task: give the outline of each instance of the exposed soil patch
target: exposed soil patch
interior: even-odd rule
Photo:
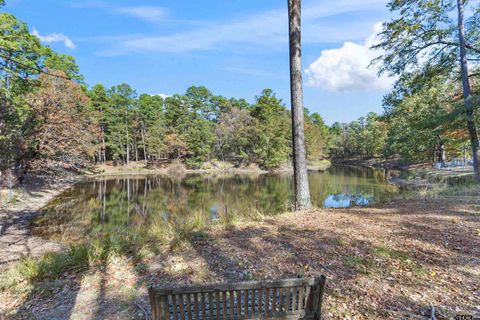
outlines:
[[[72,175],[68,177],[62,177],[61,182],[51,182],[52,179],[35,176],[28,177],[25,183],[25,187],[17,190],[18,198],[6,207],[0,209],[0,268],[7,263],[19,260],[22,256],[39,256],[47,252],[52,251],[61,250],[63,246],[57,243],[39,238],[31,235],[29,226],[30,222],[36,215],[40,209],[46,205],[49,201],[79,180],[81,177]]]
[[[57,281],[37,284],[19,289],[17,293],[7,292],[0,293],[0,313],[7,319],[145,319],[150,311],[146,289],[150,284],[167,285],[231,281],[240,281],[246,279],[268,279],[326,274],[327,278],[325,305],[326,319],[429,319],[433,305],[438,319],[461,314],[480,314],[480,199],[478,195],[469,195],[398,201],[372,207],[330,210],[317,210],[300,213],[290,213],[259,222],[228,229],[217,227],[194,237],[180,249],[146,259],[141,263],[134,264],[129,257],[119,257],[84,272],[65,276]]]

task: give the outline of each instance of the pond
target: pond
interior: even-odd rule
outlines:
[[[69,243],[75,243],[96,237],[100,234],[128,233],[130,237],[148,238],[155,234],[167,237],[168,233],[179,233],[178,228],[195,230],[216,221],[230,223],[238,219],[250,219],[281,213],[291,208],[293,197],[292,174],[260,174],[258,175],[188,175],[184,177],[173,177],[157,175],[147,176],[132,176],[100,177],[79,183],[59,196],[46,207],[34,223],[33,232],[38,235]],[[324,172],[309,172],[309,179],[312,201],[316,207],[334,208],[365,205],[385,200],[397,193],[397,187],[386,183],[387,171],[364,168],[334,166]]]

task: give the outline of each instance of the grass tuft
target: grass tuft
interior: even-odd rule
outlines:
[[[83,245],[70,247],[66,252],[56,252],[48,253],[39,258],[24,258],[1,274],[0,277],[0,290],[4,290],[12,288],[22,283],[30,283],[47,280],[53,280],[58,278],[68,271],[75,272],[81,271],[87,269],[91,263],[90,258],[91,256],[87,247]]]
[[[366,258],[355,255],[353,256],[347,256],[344,261],[345,264],[348,268],[356,270],[358,272],[362,273],[367,274],[373,271],[375,267],[375,264],[373,260],[369,258],[365,257]]]
[[[414,258],[404,252],[399,250],[395,250],[384,246],[376,246],[378,247],[373,247],[371,251],[373,255],[384,259],[388,262],[393,261],[398,261],[402,265],[409,268],[410,270],[419,275],[423,275],[428,273],[428,271],[416,262]]]

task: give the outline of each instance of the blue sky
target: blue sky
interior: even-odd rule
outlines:
[[[27,23],[35,35],[58,51],[70,54],[75,57],[88,84],[104,83],[107,87],[126,82],[140,93],[159,94],[183,93],[190,85],[205,85],[216,94],[232,97],[243,97],[250,101],[265,88],[272,88],[289,106],[287,11],[286,0],[196,0],[172,1],[126,0],[112,1],[90,0],[8,0],[5,9]],[[382,112],[381,99],[391,86],[392,79],[377,78],[374,70],[366,68],[370,59],[378,54],[368,49],[375,40],[375,24],[389,18],[385,0],[303,0],[303,55],[305,91],[305,106],[321,114],[328,124],[338,121],[350,121],[371,111]]]

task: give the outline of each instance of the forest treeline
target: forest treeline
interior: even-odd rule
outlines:
[[[178,158],[191,168],[198,168],[206,161],[217,159],[243,165],[254,163],[265,168],[278,167],[291,162],[291,113],[271,89],[263,89],[251,104],[246,99],[230,98],[216,95],[204,86],[192,86],[183,93],[164,98],[157,95],[139,94],[129,84],[121,84],[108,88],[101,84],[90,86],[86,84],[74,57],[56,52],[47,46],[42,45],[37,37],[31,34],[27,25],[9,13],[0,13],[0,171],[12,168],[82,170],[96,163],[111,162],[124,165],[132,161],[159,162]],[[384,97],[384,112],[380,115],[372,113],[349,123],[335,123],[328,127],[318,113],[311,113],[305,108],[307,157],[311,161],[328,158],[363,157],[395,157],[410,161],[443,160],[449,157],[470,155],[473,133],[471,123],[478,123],[478,66],[474,64],[469,76],[472,92],[468,100],[473,106],[471,113],[465,113],[462,86],[459,75],[457,30],[453,27],[447,28],[434,19],[448,19],[453,22],[451,12],[453,7],[438,3],[420,7],[421,0],[392,4],[390,10],[400,12],[400,18],[385,24],[380,36],[382,40],[377,46],[382,54],[377,61],[382,72],[398,76],[394,89]],[[465,25],[471,57],[478,57],[480,10],[471,9],[472,15]],[[424,47],[431,49],[422,60],[415,60],[422,49],[421,40],[425,42]],[[468,129],[465,125],[466,118],[470,119]],[[431,30],[424,34],[419,28]]]
[[[8,13],[2,13],[0,17],[1,29],[0,56],[2,80],[1,84],[0,131],[0,165],[3,170],[12,167],[27,166],[32,169],[44,169],[63,168],[70,170],[81,170],[96,162],[112,161],[119,164],[127,164],[131,161],[152,161],[170,159],[181,159],[189,167],[196,168],[206,161],[216,159],[234,162],[240,164],[256,163],[265,168],[273,168],[287,163],[291,155],[291,135],[290,112],[272,90],[266,88],[255,99],[255,103],[249,103],[244,99],[227,98],[215,95],[204,86],[192,86],[183,94],[176,94],[164,99],[158,95],[138,94],[129,84],[122,84],[109,88],[99,84],[89,88],[84,82],[78,66],[73,57],[55,52],[50,48],[40,44],[39,39],[30,33],[27,25]],[[319,114],[306,111],[306,132],[309,159],[319,159],[324,157],[328,130]]]
[[[348,123],[335,123],[329,128],[328,153],[331,158],[381,158],[385,159],[394,158],[409,162],[444,162],[452,158],[462,158],[471,159],[471,152],[468,134],[465,124],[461,90],[459,84],[443,76],[429,75],[427,80],[422,74],[408,75],[398,80],[392,92],[384,96],[384,111],[382,115],[372,113]],[[474,82],[473,99],[478,107],[478,85]],[[480,119],[477,112],[474,119],[478,123]]]
[[[138,94],[128,85],[123,84],[107,89],[102,85],[96,85],[86,93],[89,99],[88,109],[92,112],[99,129],[94,157],[97,162],[113,161],[126,164],[131,160],[146,161],[182,159],[188,167],[197,168],[207,161],[215,159],[234,162],[238,165],[256,163],[265,168],[275,168],[289,161],[291,154],[291,136],[290,113],[271,89],[265,89],[256,97],[254,103],[250,104],[244,99],[227,98],[215,95],[204,86],[192,86],[183,94],[176,94],[164,99],[158,95]],[[319,159],[324,156],[322,147],[326,138],[327,128],[317,113],[307,113],[307,143],[309,147],[308,158]]]

